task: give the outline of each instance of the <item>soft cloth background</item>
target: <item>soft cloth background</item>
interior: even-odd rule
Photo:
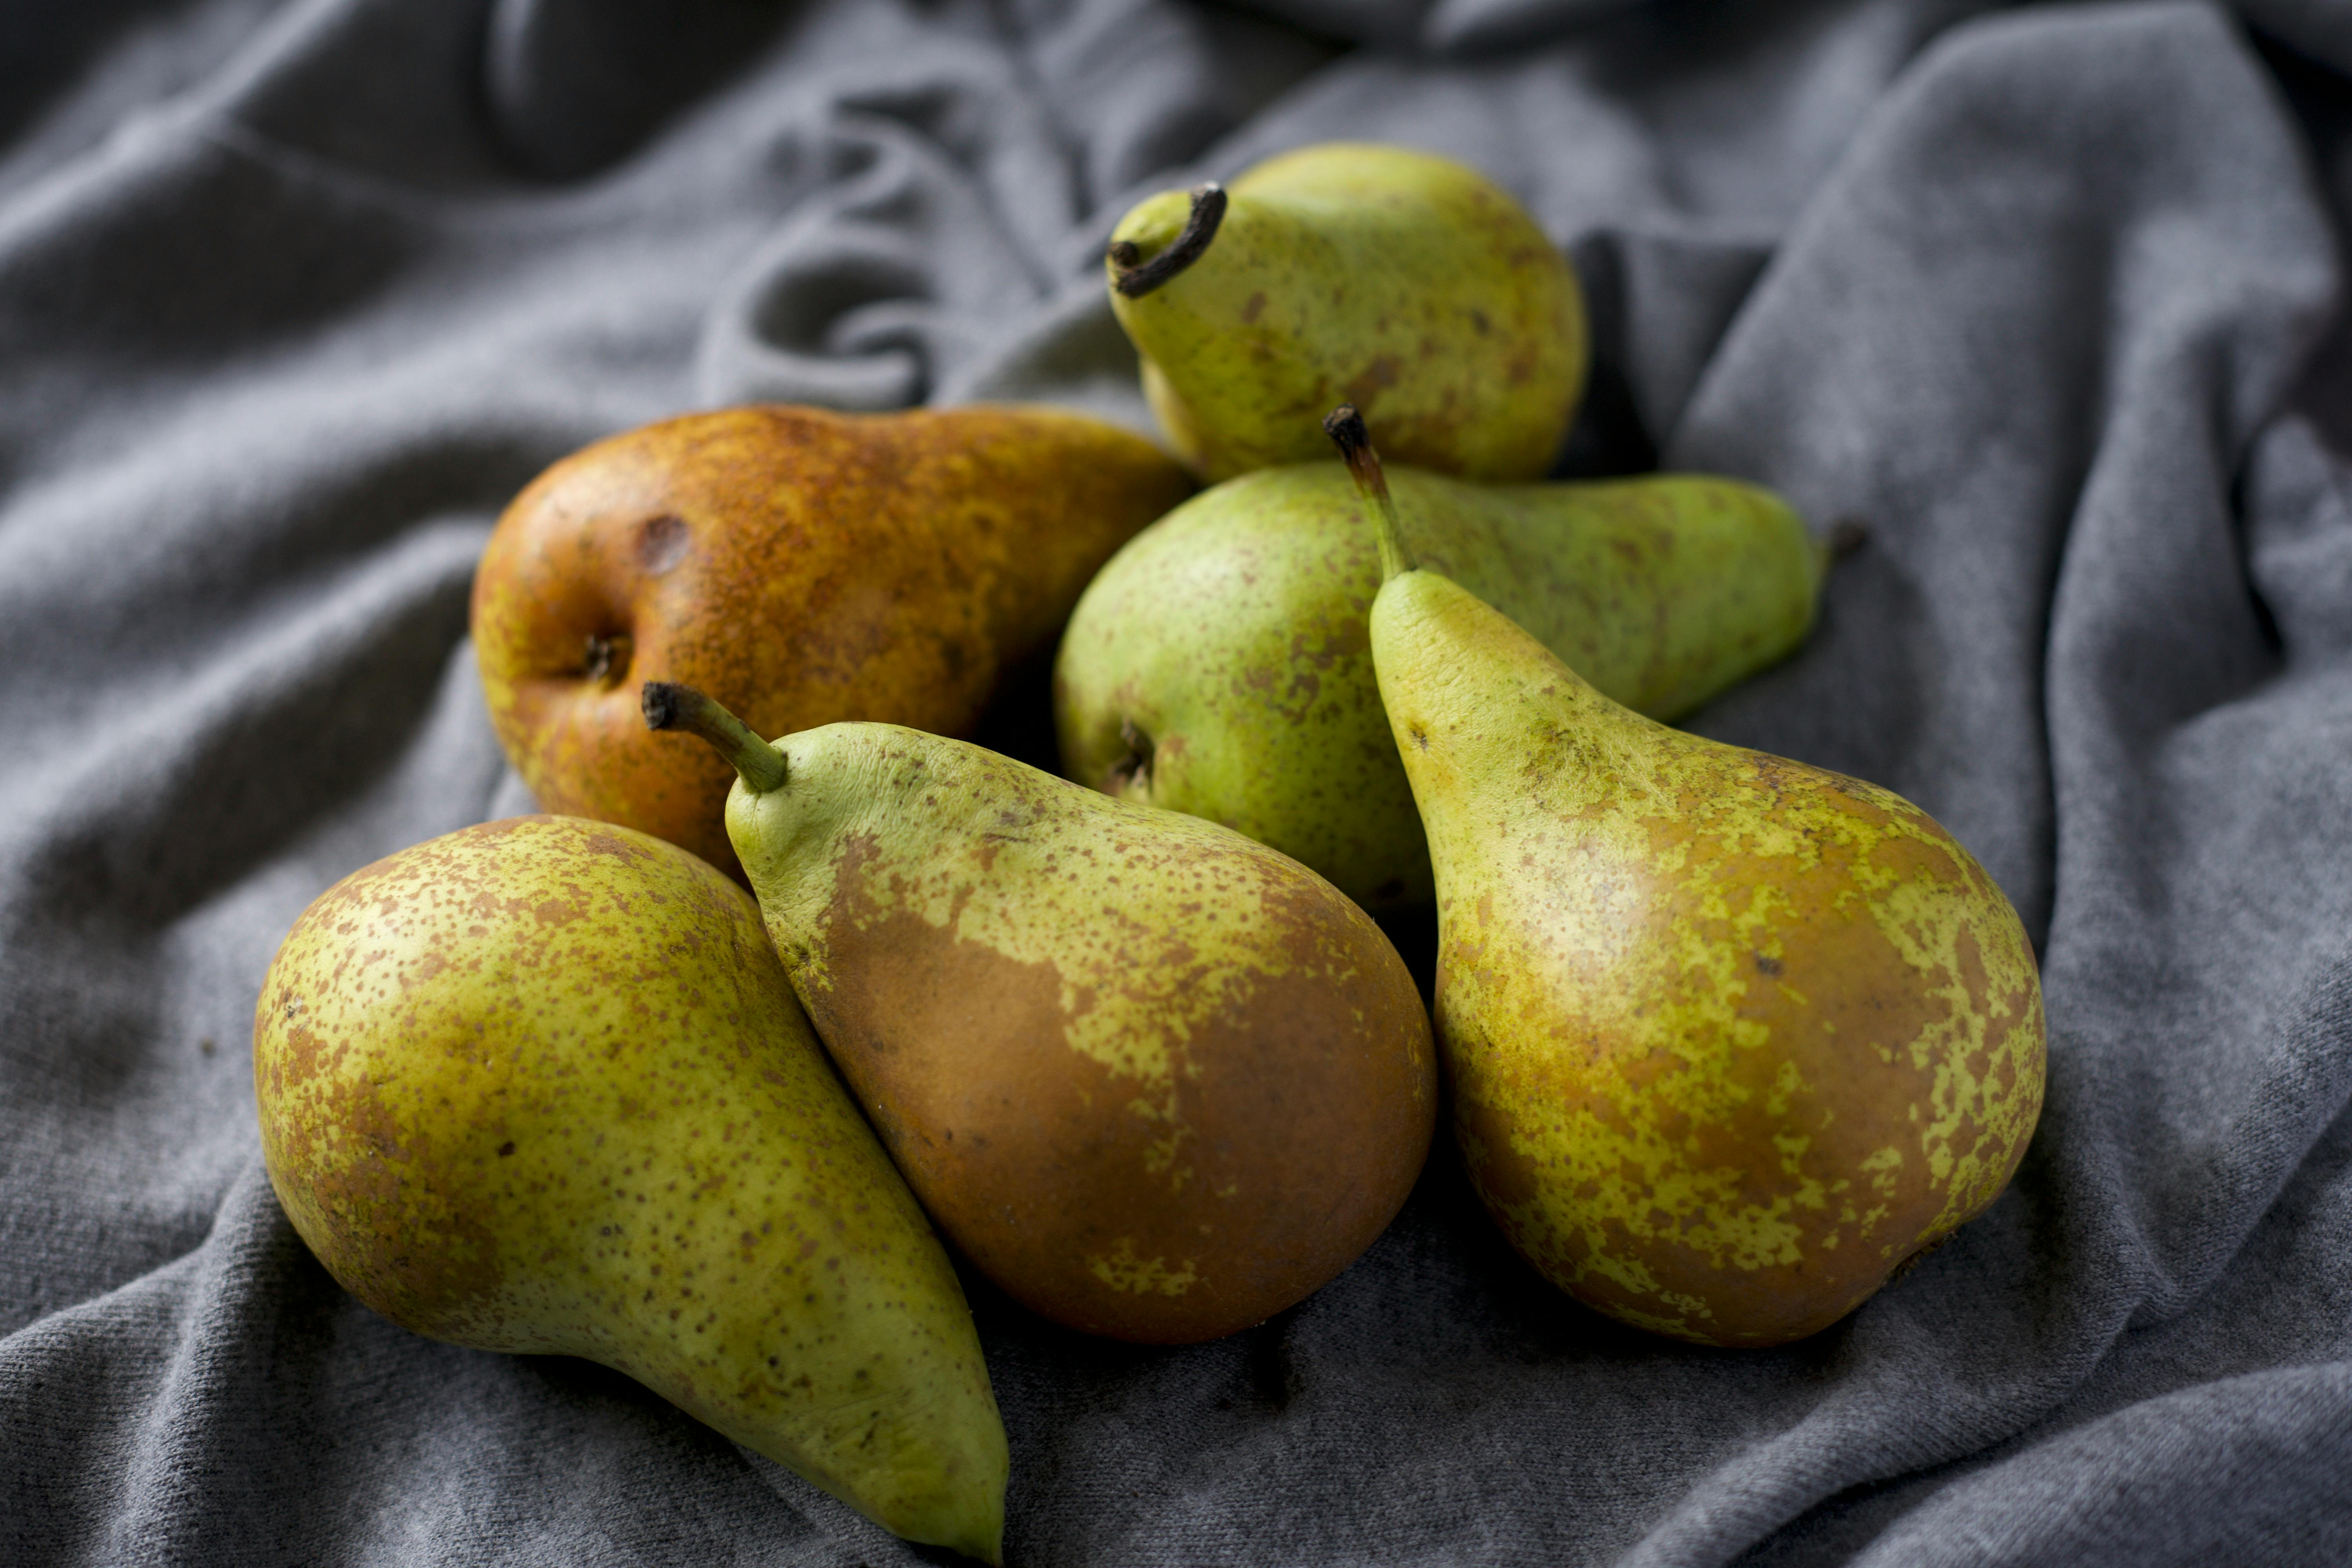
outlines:
[[[282,1219],[258,1165],[247,1049],[254,995],[278,936],[319,889],[371,858],[526,803],[504,775],[464,641],[470,566],[502,502],[547,461],[608,431],[691,407],[766,397],[866,408],[992,395],[1076,401],[1139,422],[1132,368],[1089,263],[1129,201],[1313,139],[1385,137],[1467,158],[1520,194],[1574,260],[1593,299],[1601,365],[1563,472],[1697,466],[1778,485],[1819,522],[1868,521],[1805,653],[1702,714],[1697,728],[1889,784],[1936,812],[2002,881],[2043,952],[2052,1036],[2049,1111],[2017,1183],[1994,1209],[1843,1325],[1777,1352],[1708,1352],[1643,1338],[1568,1304],[1500,1247],[1442,1152],[1393,1230],[1341,1280],[1252,1333],[1173,1352],[1080,1341],[973,1290],[1014,1454],[1009,1548],[1016,1564],[2342,1563],[2352,1552],[2352,338],[2335,337],[2352,144],[2352,5],[2338,0],[1986,6],[1961,0],[1276,0],[1202,9],[1168,0],[18,0],[0,11],[0,1558],[14,1563],[897,1563],[926,1557],[594,1366],[466,1352],[394,1330],[335,1288]]]

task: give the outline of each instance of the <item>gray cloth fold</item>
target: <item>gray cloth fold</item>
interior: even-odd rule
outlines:
[[[1987,6],[1958,0],[1434,0],[1194,8],[1173,0],[46,0],[0,16],[0,1561],[28,1563],[875,1563],[937,1561],[598,1367],[458,1351],[398,1331],[340,1291],[290,1231],[259,1167],[247,1045],[260,974],[294,915],[343,872],[424,837],[529,805],[490,736],[464,634],[471,565],[502,503],[546,462],[604,433],[688,408],[762,397],[866,408],[987,398],[1051,399],[1150,427],[1092,259],[1130,200],[1310,140],[1394,139],[1467,159],[1517,192],[1579,268],[1594,308],[1596,379],[1562,473],[1714,468],[1780,487],[1817,523],[1865,522],[1805,651],[1696,716],[1698,731],[1870,777],[1920,801],[1977,853],[2018,904],[2043,957],[2051,1033],[2049,1110],[2012,1190],[1844,1324],[1777,1352],[1717,1352],[1655,1341],[1574,1307],[1502,1246],[1443,1148],[1392,1229],[1340,1280],[1264,1326],[1209,1346],[1147,1351],[1056,1331],[970,1281],[1014,1459],[1008,1547],[1015,1564],[2321,1564],[2352,1561],[2352,338],[2339,321],[2352,154],[2351,5],[2317,0]]]

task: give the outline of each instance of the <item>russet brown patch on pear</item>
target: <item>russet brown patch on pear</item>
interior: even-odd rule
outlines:
[[[443,1177],[448,1156],[414,1120],[404,1121],[366,1080],[345,1079],[327,1090],[323,1111],[346,1131],[339,1160],[295,1201],[311,1222],[300,1228],[315,1251],[338,1259],[339,1276],[359,1299],[394,1321],[444,1338],[464,1334],[501,1295],[505,1273],[495,1227],[465,1194],[451,1191]]]
[[[1225,1002],[1170,1042],[1173,1068],[1166,1085],[1146,1084],[1075,1048],[1068,1025],[1111,998],[1124,972],[1185,967],[1189,950],[1179,926],[1105,919],[1107,950],[1081,984],[1049,961],[1023,962],[867,892],[879,851],[869,835],[850,835],[836,858],[833,894],[812,959],[824,984],[802,988],[821,1034],[910,1183],[944,1232],[1009,1293],[1056,1322],[1145,1342],[1190,1342],[1234,1331],[1296,1302],[1338,1272],[1379,1234],[1426,1156],[1433,1060],[1418,997],[1375,926],[1350,904],[1292,872],[1262,878],[1255,895],[1280,933],[1273,963],[1247,973],[1194,976],[1224,988]],[[1138,877],[1151,874],[1148,849],[1126,862]],[[1253,862],[1274,858],[1237,839],[1234,849]]]

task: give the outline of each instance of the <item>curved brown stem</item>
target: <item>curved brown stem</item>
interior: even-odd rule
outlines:
[[[674,682],[648,681],[642,688],[641,707],[649,730],[680,729],[700,737],[735,767],[746,788],[758,795],[782,788],[788,775],[784,755],[760,737],[721,704],[690,686]]]
[[[1139,298],[1157,289],[1192,266],[1204,253],[1219,229],[1228,201],[1223,186],[1209,181],[1190,192],[1192,205],[1186,225],[1174,240],[1150,260],[1138,265],[1141,252],[1131,241],[1117,241],[1108,247],[1108,258],[1118,271],[1113,285],[1124,297]]]
[[[1352,404],[1342,404],[1327,416],[1322,426],[1339,451],[1360,492],[1371,506],[1384,581],[1415,569],[1415,563],[1403,547],[1398,516],[1382,468],[1361,416]]]

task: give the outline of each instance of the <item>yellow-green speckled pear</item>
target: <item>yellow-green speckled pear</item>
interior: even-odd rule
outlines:
[[[265,1160],[284,1210],[331,1274],[370,1307],[415,1331],[477,1349],[578,1355],[624,1372],[728,1436],[789,1467],[901,1536],[1000,1562],[1008,1451],[968,1307],[940,1242],[826,1062],[745,893],[689,853],[632,829],[544,816],[495,822],[433,839],[357,871],[319,897],[288,935],[263,984],[255,1026],[255,1074]]]
[[[1328,883],[1277,852],[1204,820],[1114,799],[966,743],[882,723],[839,723],[763,742],[699,692],[648,682],[647,722],[701,735],[739,768],[726,822],[776,945],[814,1023],[909,1184],[950,1240],[1011,1296],[1065,1326],[1135,1342],[1185,1343],[1236,1331],[1297,1302],[1338,1274],[1379,1236],[1412,1188],[1435,1127],[1436,1068],[1426,1014],[1408,971],[1376,925]]]
[[[1564,258],[1518,202],[1472,168],[1400,146],[1329,142],[1292,151],[1255,165],[1225,186],[1164,192],[1138,204],[1115,227],[1105,260],[1114,311],[1141,356],[1144,392],[1176,453],[1209,479],[1324,457],[1317,424],[1333,404],[1349,400],[1377,422],[1392,459],[1479,481],[1532,479],[1546,472],[1565,437],[1583,387],[1588,351],[1581,293]]]
[[[1515,1247],[1550,1279],[1592,1307],[1645,1329],[1717,1345],[1769,1345],[1811,1334],[1851,1312],[1904,1261],[1990,1205],[2020,1161],[2042,1102],[2045,1032],[2036,963],[2014,910],[1972,857],[1927,815],[1888,790],[1799,763],[1679,732],[1611,702],[1514,623],[1442,574],[1409,568],[1388,531],[1382,540],[1386,578],[1370,615],[1370,641],[1382,698],[1428,835],[1440,908],[1436,1019],[1462,1152],[1477,1191]],[[1356,426],[1358,467],[1374,489],[1377,470]]]

